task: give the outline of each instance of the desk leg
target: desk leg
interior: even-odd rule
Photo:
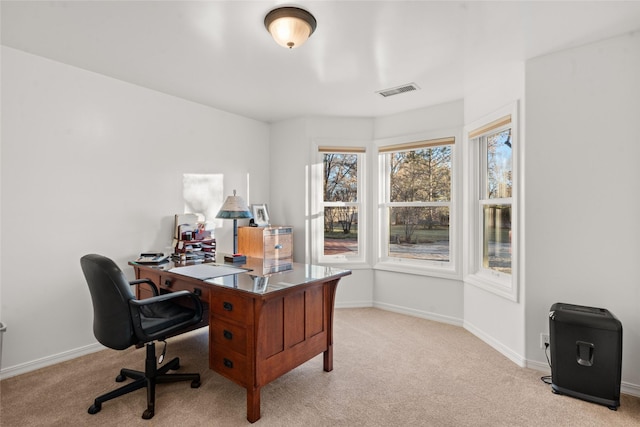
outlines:
[[[260,419],[260,394],[261,390],[259,387],[254,389],[247,388],[247,420],[251,423],[253,423]]]
[[[333,346],[331,343],[328,348],[323,354],[324,367],[324,371],[329,372],[333,370]]]
[[[324,371],[329,372],[333,370],[333,331],[334,313],[335,297],[338,280],[333,280],[333,281],[326,283],[324,287],[325,295],[325,311],[327,322],[327,349],[323,355],[323,364]]]

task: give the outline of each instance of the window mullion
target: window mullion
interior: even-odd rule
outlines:
[[[513,198],[495,198],[491,199],[483,199],[479,200],[480,205],[508,205],[512,204],[512,202]]]

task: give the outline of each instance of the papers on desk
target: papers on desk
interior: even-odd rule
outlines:
[[[179,274],[198,279],[203,280],[246,272],[250,270],[242,268],[223,266],[224,265],[196,264],[198,265],[193,265],[177,267],[167,270],[173,273]]]
[[[162,253],[142,253],[134,262],[142,264],[159,264],[167,262],[170,256]]]

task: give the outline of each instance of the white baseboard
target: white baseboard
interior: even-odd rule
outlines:
[[[28,362],[17,365],[4,368],[0,370],[0,380],[29,372],[69,360],[107,348],[98,343],[94,343],[86,346],[64,352]]]
[[[373,307],[373,302],[369,300],[370,301],[357,301],[339,302],[335,301],[335,308],[368,308]]]
[[[551,371],[550,367],[547,362],[542,362],[531,360],[527,360],[526,363],[526,367],[529,368],[537,370],[546,374],[546,375],[550,375]]]
[[[471,333],[480,339],[500,353],[521,367],[526,367],[526,359],[522,356],[513,351],[508,347],[504,345],[500,342],[496,340],[492,337],[486,334],[481,330],[477,328],[469,322],[464,322],[463,327]]]
[[[372,306],[384,310],[417,317],[457,326],[462,326],[462,319],[452,317],[425,311],[407,308],[408,307],[399,306],[391,304],[381,303],[374,302]]]
[[[628,383],[623,381],[622,383],[621,381],[621,393],[622,393],[637,397],[640,397],[640,385]]]

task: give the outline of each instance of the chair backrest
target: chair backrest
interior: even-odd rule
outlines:
[[[128,300],[135,299],[128,281],[117,265],[109,258],[94,253],[81,257],[81,266],[91,294],[94,312],[93,329],[96,339],[102,344],[112,349],[122,350],[136,343]]]

